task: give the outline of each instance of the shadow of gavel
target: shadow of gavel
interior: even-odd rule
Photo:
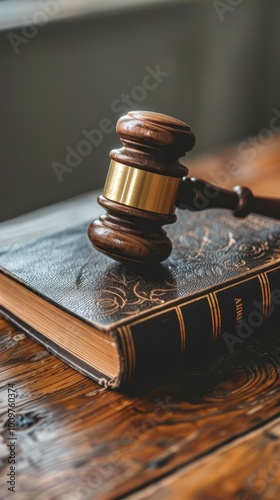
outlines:
[[[116,129],[124,147],[110,151],[111,161],[103,193],[98,199],[99,203],[107,212],[89,225],[88,236],[95,248],[116,260],[128,263],[151,264],[161,262],[169,256],[172,250],[172,244],[162,226],[176,222],[175,208],[188,209],[193,211],[211,208],[226,208],[232,210],[235,217],[243,218],[252,213],[280,219],[280,200],[271,198],[257,197],[246,187],[236,186],[232,191],[223,189],[196,178],[188,178],[188,168],[177,161],[194,147],[196,139],[189,125],[179,120],[159,113],[139,111],[132,111],[118,120]]]

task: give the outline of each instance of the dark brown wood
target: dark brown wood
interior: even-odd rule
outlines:
[[[7,489],[6,476],[8,469],[7,426],[7,389],[9,383],[14,383],[16,391],[17,438],[16,455],[16,498],[27,500],[34,498],[45,500],[62,500],[113,499],[129,495],[135,499],[139,498],[203,500],[276,500],[279,495],[279,451],[280,345],[267,331],[260,341],[252,344],[245,340],[243,353],[235,356],[230,355],[213,361],[207,369],[194,369],[189,373],[179,372],[155,386],[134,394],[124,394],[103,389],[53,356],[5,320],[0,319],[0,497],[9,500],[12,494]],[[252,162],[244,162],[236,148],[214,155],[194,159],[190,163],[190,174],[225,180],[222,187],[231,188],[237,179],[226,174],[225,167],[233,160],[242,165],[241,182],[251,179],[250,185],[261,197],[266,191],[277,195],[280,179],[279,157],[280,153],[280,140],[276,138],[260,151]]]
[[[237,447],[236,456],[242,449],[243,436],[279,416],[280,381],[279,374],[280,352],[280,341],[265,339],[251,347],[248,343],[240,358],[229,353],[226,357],[215,361],[205,370],[179,371],[159,385],[144,389],[134,394],[123,394],[105,389],[73,370],[5,321],[0,319],[0,337],[1,361],[0,368],[1,390],[1,453],[0,495],[1,499],[9,498],[7,489],[6,476],[9,470],[7,441],[8,435],[7,418],[8,414],[8,384],[12,384],[16,394],[15,406],[16,416],[16,491],[21,499],[39,498],[44,493],[46,499],[113,499],[139,491],[165,477],[175,475],[183,468],[198,465],[203,458],[206,464],[214,451],[239,437],[240,443]],[[207,467],[204,488],[198,473],[192,485],[193,498],[208,498],[198,493],[202,490],[204,495],[211,491],[211,483],[224,478],[218,467],[212,479],[213,469]],[[188,493],[188,484],[181,480],[182,498],[192,498]],[[262,449],[256,451],[255,464],[263,464]],[[252,469],[243,462],[241,479]],[[232,460],[228,461],[227,474],[234,480],[230,467]],[[167,494],[167,500],[181,497]]]
[[[177,196],[176,205],[181,209],[187,209],[196,211],[213,208],[224,208],[232,210],[235,216],[241,218],[245,217],[251,213],[262,215],[278,219],[280,219],[280,199],[254,196],[252,192],[249,188],[240,186],[235,186],[232,191],[216,186],[212,184],[196,178],[189,178],[185,177],[182,181]]]
[[[189,126],[183,122],[162,114],[142,111],[133,111],[122,117],[117,124],[117,130],[123,144],[122,148],[111,151],[110,156],[113,160],[142,170],[173,177],[181,177],[182,181],[177,194],[176,207],[197,211],[212,208],[226,208],[232,210],[235,217],[245,217],[250,213],[254,213],[280,219],[280,199],[254,196],[251,190],[247,187],[235,186],[232,191],[195,178],[187,178],[188,169],[177,160],[191,150],[195,144],[195,137]],[[158,214],[143,210],[136,209],[132,206],[125,206],[100,196],[98,200],[108,213],[98,220],[91,223],[88,230],[88,235],[94,247],[115,259],[121,261],[140,264],[151,264],[163,261],[169,256],[172,249],[172,243],[161,226],[177,221],[175,215]]]
[[[157,113],[138,111],[133,111],[118,120],[117,131],[123,144],[122,148],[111,151],[110,156],[114,161],[137,168],[158,174],[181,178],[188,174],[188,169],[180,163],[177,159],[193,148],[195,141],[195,137],[188,125],[174,118]],[[98,201],[105,208],[107,215],[94,222],[89,226],[88,235],[93,245],[99,250],[117,260],[141,264],[152,264],[167,259],[172,249],[172,244],[162,226],[176,221],[176,216],[172,214],[158,214],[125,206],[100,196]]]
[[[119,162],[156,173],[176,177],[182,177],[188,173],[188,168],[177,160],[193,149],[196,139],[189,125],[175,118],[159,113],[144,111],[132,111],[120,118],[117,123],[116,129],[123,144],[123,148],[110,151],[110,158]]]
[[[98,198],[99,204],[105,208],[107,213],[91,223],[88,228],[88,236],[94,247],[114,259],[123,262],[135,264],[151,264],[160,262],[166,259],[170,254],[172,250],[172,243],[162,226],[176,221],[176,215],[167,215],[155,214],[134,208],[125,206],[107,199],[101,195]]]
[[[205,456],[194,464],[186,467],[138,493],[137,500],[150,498],[157,499],[178,499],[182,498],[208,500],[223,500],[227,499],[238,500],[251,500],[255,499],[274,500],[279,497],[280,487],[280,418],[279,418],[239,439],[220,448],[209,456]],[[198,494],[198,486],[200,482],[200,488]]]

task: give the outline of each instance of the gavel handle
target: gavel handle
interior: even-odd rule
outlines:
[[[183,209],[188,209],[192,211],[197,211],[212,208],[227,208],[233,211],[235,216],[241,218],[246,217],[249,213],[253,213],[271,217],[276,219],[280,219],[280,199],[274,198],[258,197],[253,195],[252,191],[248,188],[239,186],[234,187],[232,191],[220,188],[200,179],[184,177],[179,188],[176,200],[176,207]]]

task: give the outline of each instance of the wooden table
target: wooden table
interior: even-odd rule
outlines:
[[[15,431],[16,475],[16,498],[20,500],[77,500],[125,498],[140,499],[251,500],[280,498],[280,337],[277,332],[263,332],[232,356],[229,352],[219,359],[212,360],[207,370],[195,369],[176,372],[168,380],[134,393],[127,394],[106,390],[67,366],[6,321],[0,318],[1,406],[0,463],[1,476],[0,485],[0,499],[12,498],[12,492],[8,492],[7,474],[10,470],[7,426],[8,412],[8,395],[15,394],[16,427]],[[199,158],[190,162],[191,175],[206,175],[212,182],[226,166],[233,158],[241,164],[244,181],[258,193],[279,195],[280,167],[280,140],[276,138],[262,143],[251,163],[245,162],[243,155],[233,148],[217,156]],[[228,188],[240,181],[241,176],[228,175],[223,186]]]

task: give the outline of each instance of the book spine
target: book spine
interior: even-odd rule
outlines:
[[[174,303],[169,307],[156,311],[124,325],[118,327],[117,334],[123,361],[122,383],[127,386],[132,380],[141,382],[145,378],[149,379],[175,365],[182,359],[189,359],[195,354],[200,353],[202,357],[218,345],[220,350],[234,352],[237,346],[243,343],[252,335],[258,331],[263,324],[272,319],[274,323],[280,322],[280,265],[271,269],[266,269],[258,273],[209,291],[198,297],[192,297],[184,301]]]

